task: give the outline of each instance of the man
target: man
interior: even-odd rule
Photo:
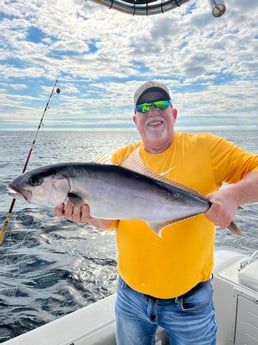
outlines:
[[[215,231],[215,224],[225,229],[231,222],[240,204],[258,202],[258,157],[249,153],[221,138],[208,134],[199,134],[177,133],[174,128],[178,111],[172,106],[170,92],[165,85],[156,81],[149,81],[140,86],[136,91],[134,97],[135,112],[133,120],[142,138],[142,142],[123,147],[113,154],[112,159],[113,164],[121,164],[132,157],[132,153],[138,150],[141,159],[145,165],[156,173],[163,175],[167,178],[185,185],[209,197],[212,205],[205,215],[199,215],[166,227],[159,238],[144,222],[137,220],[119,220],[113,221],[90,218],[90,207],[86,204],[81,208],[68,204],[65,209],[62,205],[55,210],[58,216],[64,215],[75,222],[82,223],[89,221],[101,229],[116,228],[118,253],[118,270],[119,276],[116,305],[117,345],[153,345],[156,331],[158,325],[165,329],[172,345],[215,345],[217,328],[212,297],[213,291],[210,278],[212,274]],[[228,188],[219,189],[224,181],[231,184]]]

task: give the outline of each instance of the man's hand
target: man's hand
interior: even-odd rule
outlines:
[[[227,188],[221,189],[215,192],[209,194],[207,197],[210,201],[212,205],[209,210],[205,213],[206,217],[216,225],[222,228],[227,228],[232,221],[239,207],[237,194],[235,192],[234,188],[228,187]]]
[[[212,221],[216,225],[225,228],[231,223],[234,217],[239,206],[243,204],[250,203],[258,202],[258,171],[253,171],[244,176],[241,180],[236,183],[212,193],[211,193],[206,197],[213,203],[209,210],[205,213],[208,219]]]
[[[66,206],[63,204],[55,208],[55,215],[61,217],[59,216],[63,216],[74,222],[80,224],[84,224],[91,220],[89,206],[85,204],[81,206],[77,206],[75,207],[69,200]]]
[[[55,208],[55,215],[59,217],[63,216],[72,221],[79,224],[84,224],[88,222],[90,222],[92,225],[101,229],[106,229],[112,224],[112,220],[98,219],[92,218],[90,215],[90,209],[88,205],[86,204],[81,205],[83,206],[74,206],[69,200],[66,206],[63,204]]]

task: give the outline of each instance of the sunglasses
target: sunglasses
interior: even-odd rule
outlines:
[[[136,111],[143,113],[146,113],[150,111],[152,106],[156,109],[154,110],[163,110],[169,107],[171,104],[169,100],[157,100],[157,101],[141,103],[141,104],[136,105]]]

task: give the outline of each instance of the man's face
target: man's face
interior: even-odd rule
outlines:
[[[169,146],[172,141],[174,137],[174,126],[177,114],[176,109],[174,109],[170,106],[162,110],[156,110],[153,105],[149,112],[143,113],[136,111],[136,113],[133,117],[134,121],[143,141],[145,149],[150,152],[162,152]],[[164,100],[165,98],[163,94],[157,91],[150,91],[143,95],[140,99],[140,103],[150,102],[158,100]]]

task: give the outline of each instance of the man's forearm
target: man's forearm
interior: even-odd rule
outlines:
[[[234,184],[232,184],[226,188],[219,189],[218,191],[211,193],[207,196],[212,204],[208,211],[206,213],[207,218],[215,224],[223,228],[227,227],[232,221],[238,208],[242,204],[258,202],[258,172],[252,172],[248,174],[238,182]]]
[[[230,186],[229,188],[231,188],[234,193],[235,193],[238,205],[249,203],[251,203],[258,202],[258,171],[255,171],[248,174],[244,177],[238,182]]]

